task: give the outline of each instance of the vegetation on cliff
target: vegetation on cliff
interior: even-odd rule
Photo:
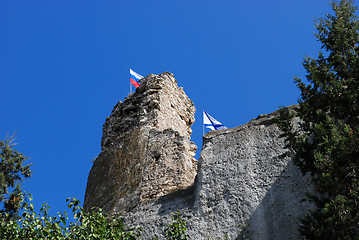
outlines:
[[[304,174],[311,173],[318,194],[310,193],[310,200],[315,202],[317,209],[309,211],[303,220],[299,231],[308,239],[359,239],[359,145],[359,22],[356,13],[357,8],[351,0],[342,0],[338,2],[333,2],[332,7],[334,14],[327,14],[316,22],[317,33],[315,35],[322,44],[322,48],[317,59],[305,58],[303,65],[307,72],[307,83],[296,77],[296,83],[301,92],[301,96],[299,100],[299,108],[296,114],[301,120],[298,128],[293,126],[291,120],[293,116],[288,109],[281,109],[281,127],[285,132],[284,136],[288,139],[288,147],[295,157],[296,162]]]

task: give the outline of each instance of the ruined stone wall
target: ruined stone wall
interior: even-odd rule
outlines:
[[[84,206],[87,211],[93,207],[100,207],[110,214],[124,213],[131,210],[139,204],[187,187],[193,185],[197,169],[197,162],[194,158],[196,147],[190,140],[191,132],[191,126],[194,122],[195,108],[192,101],[187,97],[182,88],[178,88],[177,83],[172,74],[166,72],[159,75],[150,75],[141,80],[141,84],[134,93],[127,97],[124,102],[119,102],[115,107],[103,126],[103,136],[101,144],[102,151],[95,161],[88,178]]]

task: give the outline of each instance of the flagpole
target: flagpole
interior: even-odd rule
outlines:
[[[202,120],[203,124],[202,122],[203,128],[203,137],[204,135],[204,128],[205,130],[204,123],[204,113],[202,114],[203,122]]]

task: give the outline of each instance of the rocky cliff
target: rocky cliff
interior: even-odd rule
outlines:
[[[141,80],[141,84],[134,93],[127,97],[124,102],[119,102],[115,107],[103,126],[103,136],[101,144],[102,151],[97,158],[89,174],[84,204],[85,211],[95,207],[100,207],[110,214],[125,213],[130,211],[138,205],[150,200],[158,198],[180,189],[193,185],[197,170],[197,162],[194,158],[197,146],[190,141],[191,131],[191,126],[194,122],[195,108],[192,101],[187,97],[182,88],[177,88],[177,82],[171,73],[165,73],[158,75],[150,75]]]
[[[195,202],[194,207],[202,225],[200,239],[222,239],[224,234],[228,234],[231,239],[301,239],[297,231],[299,220],[307,209],[312,207],[305,199],[305,192],[310,186],[310,178],[302,175],[298,168],[294,165],[291,158],[284,158],[280,156],[285,152],[284,141],[280,137],[280,131],[276,124],[277,111],[270,114],[262,115],[242,126],[226,130],[210,132],[204,136],[204,142],[201,155],[196,185]]]
[[[100,207],[110,214],[121,213],[126,226],[133,227],[141,226],[143,230],[143,239],[150,239],[155,236],[164,239],[163,230],[169,223],[172,212],[180,210],[188,225],[188,234],[190,239],[301,239],[296,229],[306,209],[312,207],[305,199],[305,191],[310,185],[310,179],[302,175],[289,157],[285,158],[279,157],[285,150],[275,119],[277,113],[262,115],[246,124],[235,128],[210,132],[203,136],[203,145],[197,171],[196,162],[193,158],[195,147],[190,141],[190,127],[193,122],[194,106],[183,91],[177,87],[176,81],[170,73],[164,73],[157,76],[151,75],[142,80],[141,85],[134,94],[130,96],[122,103],[116,105],[110,117],[106,120],[102,142],[102,152],[96,160],[89,176],[85,200],[85,209],[92,207]]]

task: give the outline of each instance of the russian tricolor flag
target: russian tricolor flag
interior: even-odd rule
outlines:
[[[140,83],[138,81],[143,78],[144,78],[143,76],[135,72],[131,69],[130,70],[130,80],[131,84],[135,86],[136,88],[140,86]]]

